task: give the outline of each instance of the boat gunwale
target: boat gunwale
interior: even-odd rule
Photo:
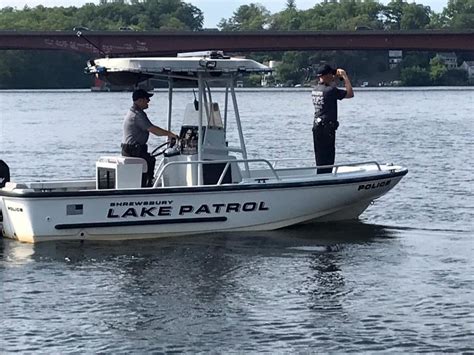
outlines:
[[[132,189],[118,189],[63,191],[54,192],[54,191],[30,191],[24,188],[22,192],[13,190],[7,191],[0,189],[0,197],[17,198],[26,198],[75,197],[114,196],[147,195],[158,195],[184,193],[217,192],[246,191],[244,190],[265,190],[282,189],[304,187],[319,187],[348,184],[391,178],[402,177],[408,173],[408,168],[403,168],[398,171],[388,172],[384,172],[381,174],[375,174],[356,177],[347,177],[295,182],[296,181],[284,182],[231,184],[223,185],[188,186],[172,187],[160,187]]]

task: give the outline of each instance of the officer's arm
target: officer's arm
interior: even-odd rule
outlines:
[[[163,129],[157,126],[152,125],[152,126],[148,128],[148,131],[158,136],[167,136],[171,138],[178,138],[178,136],[170,131]]]
[[[349,78],[345,70],[341,69],[337,69],[337,73],[336,75],[340,77],[344,80],[345,90],[346,88],[346,94],[344,98],[347,99],[354,97],[354,94],[352,86]]]
[[[354,96],[354,94],[352,86],[349,78],[346,75],[346,78],[344,78],[344,83],[346,90],[346,94],[345,99],[353,98]]]

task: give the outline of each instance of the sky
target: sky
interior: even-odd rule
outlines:
[[[185,0],[185,2],[190,3],[199,8],[204,14],[204,28],[215,28],[222,18],[228,19],[233,16],[233,12],[241,5],[252,3],[259,3],[268,9],[271,13],[275,13],[284,9],[287,0]],[[0,0],[0,8],[8,6],[14,7],[21,9],[26,5],[30,7],[41,5],[49,7],[58,6],[81,6],[86,3],[94,3],[98,4],[99,0]],[[433,11],[440,13],[447,4],[448,0],[419,0],[415,2],[430,6]],[[297,8],[303,10],[310,8],[321,1],[309,0],[296,0]],[[380,2],[386,4],[390,0],[381,0]],[[409,0],[410,3],[415,1]]]

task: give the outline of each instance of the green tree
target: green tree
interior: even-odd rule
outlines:
[[[290,86],[297,84],[303,83],[305,79],[306,73],[304,69],[308,67],[308,58],[306,54],[301,52],[295,52],[285,52],[282,58],[282,63],[278,66],[276,76],[276,80],[280,83]]]
[[[296,0],[287,0],[286,3],[286,9],[289,10],[296,10],[297,6],[296,8]]]
[[[431,81],[430,74],[426,69],[418,67],[408,67],[410,68],[405,68],[401,70],[401,77],[402,85],[407,86],[426,86],[431,85]]]
[[[426,27],[430,24],[430,17],[431,11],[428,6],[419,5],[414,3],[411,3],[404,7],[400,22],[400,28],[403,30],[409,30],[422,29]]]
[[[384,8],[383,13],[386,18],[385,24],[386,28],[396,30],[401,30],[401,25],[403,13],[405,8],[408,4],[403,0],[393,0]]]
[[[244,79],[245,81],[246,86],[255,87],[260,87],[261,85],[261,75],[259,74],[252,74],[250,75]]]
[[[446,71],[442,79],[441,84],[441,85],[454,86],[463,85],[467,85],[468,83],[468,75],[466,71],[465,70],[455,69],[451,69]]]
[[[449,0],[447,6],[444,10],[442,14],[446,22],[450,28],[457,29],[474,29],[474,0]]]
[[[444,63],[440,58],[436,57],[434,57],[430,62],[430,77],[433,84],[438,85],[442,84],[443,78],[447,71],[447,69]]]
[[[12,88],[16,89],[27,88],[31,89],[44,88],[56,89],[59,88],[78,88],[90,86],[91,78],[83,73],[86,61],[88,57],[87,55],[68,52],[48,51],[0,51],[0,84],[2,88]]]
[[[399,65],[403,68],[416,67],[424,68],[428,68],[430,64],[430,60],[433,55],[432,53],[428,53],[424,52],[426,53],[411,53],[405,54],[402,61]]]
[[[228,20],[222,19],[218,25],[218,28],[225,31],[233,31],[256,30],[262,30],[268,27],[270,20],[270,12],[263,6],[259,4],[252,3],[248,5],[242,5],[234,12],[232,17]]]
[[[196,7],[180,0],[131,0],[130,3],[124,0],[102,0],[98,6],[90,2],[79,8],[75,7],[58,7],[46,8],[40,5],[34,8],[26,7],[22,10],[16,10],[10,7],[0,9],[0,29],[33,30],[70,30],[76,26],[83,26],[95,30],[117,30],[121,27],[131,27],[138,30],[164,30],[175,29],[196,31],[202,29],[203,19],[202,11]]]
[[[375,0],[367,0],[363,2],[352,0],[342,0],[339,2],[324,2],[316,5],[312,8],[300,13],[301,23],[300,29],[309,30],[353,30],[358,26],[367,26],[375,29],[382,28],[383,23],[381,19],[382,10],[385,8]]]
[[[441,13],[430,12],[430,23],[424,28],[429,29],[441,29],[447,26],[446,21],[447,23],[446,17]]]
[[[300,14],[296,7],[296,4],[294,0],[287,0],[287,2],[285,10],[272,16],[270,28],[274,30],[297,30],[301,27],[301,23],[302,23]]]

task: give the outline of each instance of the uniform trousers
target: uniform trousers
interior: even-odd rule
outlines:
[[[316,162],[316,166],[333,165],[335,160],[335,144],[336,130],[334,125],[327,125],[320,124],[318,125],[314,125],[313,130],[313,139],[315,155]],[[330,173],[332,172],[332,168],[317,168],[317,174]]]

